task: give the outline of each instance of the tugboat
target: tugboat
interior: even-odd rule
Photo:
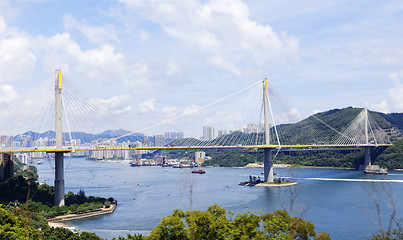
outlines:
[[[192,173],[203,174],[205,174],[205,171],[201,169],[197,170],[193,170]]]
[[[386,175],[388,174],[387,170],[382,168],[378,165],[370,165],[366,167],[365,168],[363,171],[365,174],[372,175]]]
[[[131,162],[128,164],[132,167],[138,167],[142,165],[137,162],[133,162],[135,161]]]

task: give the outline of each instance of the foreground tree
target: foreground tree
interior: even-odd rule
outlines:
[[[403,219],[398,219],[400,220],[395,221],[396,227],[392,228],[391,228],[387,231],[380,231],[371,235],[373,236],[369,239],[372,240],[395,240],[393,239],[399,240],[403,240]]]
[[[103,240],[97,236],[93,233],[86,232],[78,233],[74,233],[68,229],[57,227],[59,228],[51,228],[48,226],[41,230],[37,229],[32,225],[32,221],[30,216],[23,216],[25,212],[21,209],[18,213],[20,215],[16,215],[15,211],[11,212],[4,209],[0,207],[0,239],[14,240],[27,239],[38,240],[36,239],[51,240],[57,240],[61,239],[66,240]]]
[[[0,239],[6,239],[10,240],[17,239],[43,239],[43,233],[40,231],[32,227],[29,219],[25,218],[21,216],[16,216],[10,212],[0,208]]]
[[[254,213],[245,213],[234,216],[222,208],[217,205],[212,205],[205,212],[201,211],[190,211],[184,212],[180,210],[175,210],[173,214],[162,219],[161,223],[152,230],[148,239],[235,239],[299,239],[303,240],[308,239],[319,239],[323,240],[330,239],[329,235],[325,233],[317,235],[311,222],[295,217],[290,217],[285,210],[279,210],[273,213],[262,215]],[[259,230],[262,222],[264,231]]]

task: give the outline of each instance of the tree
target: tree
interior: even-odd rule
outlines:
[[[179,211],[174,211],[174,214],[171,215],[166,217],[163,217],[160,224],[159,224],[151,231],[150,235],[150,239],[161,240],[189,239],[188,233],[185,229],[185,225],[181,218],[183,216],[181,211],[177,210]]]
[[[314,225],[310,222],[297,217],[290,217],[285,210],[280,210],[263,215],[255,213],[246,213],[238,214],[231,220],[232,215],[222,208],[215,204],[209,207],[206,212],[200,211],[190,211],[184,212],[180,210],[174,210],[173,214],[162,219],[161,223],[152,230],[149,239],[230,239],[284,239],[299,239],[304,240],[313,238],[323,240],[331,239],[327,233],[316,234],[314,230]],[[261,231],[260,224],[263,223],[264,231]]]
[[[290,217],[285,210],[278,210],[273,213],[269,213],[262,216],[262,219],[264,223],[264,230],[268,233],[269,239],[303,239],[301,240],[309,239],[309,237],[315,237],[316,235],[314,229],[314,225],[310,222],[297,217]]]
[[[40,231],[32,227],[29,219],[25,218],[21,216],[17,216],[8,211],[4,210],[5,209],[0,208],[0,239],[6,239],[10,240],[19,239],[43,239],[43,233]]]

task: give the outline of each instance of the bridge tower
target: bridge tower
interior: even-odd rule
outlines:
[[[55,206],[65,206],[64,193],[65,188],[64,179],[64,163],[63,140],[62,117],[62,73],[60,69],[55,71],[55,126],[56,140],[55,163],[55,180],[54,184],[55,188]]]
[[[365,128],[365,145],[366,143],[365,150],[365,157],[364,170],[367,166],[371,166],[371,154],[370,156],[371,147],[369,146],[368,129],[368,111],[366,107],[365,109],[365,119],[364,117],[365,124],[364,122]]]
[[[268,82],[267,78],[263,78],[263,91],[264,113],[264,117],[265,139],[265,145],[268,146],[270,145],[270,134],[269,113],[269,101]],[[264,148],[264,181],[267,182],[273,182],[273,168],[272,149],[270,148]]]

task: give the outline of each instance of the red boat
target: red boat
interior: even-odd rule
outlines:
[[[200,169],[198,170],[193,170],[192,173],[205,174],[205,171]]]

